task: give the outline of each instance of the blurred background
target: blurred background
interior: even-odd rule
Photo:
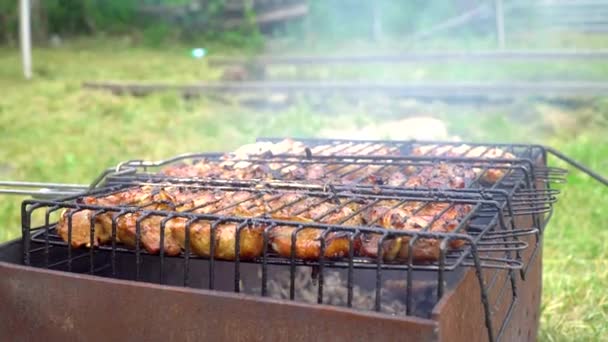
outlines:
[[[608,163],[608,0],[574,0],[534,1],[504,0],[402,1],[372,0],[28,0],[31,24],[32,72],[22,63],[19,1],[0,0],[0,180],[24,180],[88,184],[105,168],[127,159],[159,159],[186,152],[229,150],[262,136],[418,139],[537,143],[550,145],[605,175]],[[608,191],[590,178],[573,171],[545,236],[541,341],[602,340],[608,335],[608,213]],[[0,242],[20,237],[20,197],[1,196],[0,201]]]

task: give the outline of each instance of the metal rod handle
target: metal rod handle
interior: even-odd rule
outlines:
[[[567,156],[562,153],[551,147],[546,147],[547,152],[551,153],[551,154],[565,162],[573,166],[579,170],[593,178],[604,185],[608,187],[608,179],[597,173],[586,166]]]
[[[35,182],[13,181],[0,181],[0,194],[15,195],[25,195],[43,199],[54,198],[78,194],[93,189],[103,182],[109,175],[125,175],[135,173],[136,169],[130,167],[119,171],[117,171],[113,168],[107,169],[98,176],[91,185],[81,184],[71,184],[55,183]]]
[[[78,184],[49,183],[41,182],[34,182],[12,181],[0,181],[0,186],[16,187],[35,188],[46,187],[50,188],[71,189],[85,189],[89,187],[88,185]]]
[[[15,195],[23,195],[32,196],[36,198],[49,198],[73,195],[87,190],[89,187],[88,185],[74,184],[49,183],[39,182],[8,181],[7,181],[0,181],[0,194]]]

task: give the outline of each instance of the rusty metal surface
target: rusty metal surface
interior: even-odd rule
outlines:
[[[465,275],[463,280],[457,288],[445,294],[443,298],[437,305],[433,313],[433,318],[439,322],[440,334],[440,340],[445,341],[465,341],[469,342],[484,341],[488,341],[488,333],[484,321],[484,311],[478,294],[480,290],[475,274],[472,270]],[[471,330],[477,332],[476,334],[470,334]],[[471,295],[475,292],[475,296]]]
[[[445,301],[440,302],[436,308],[436,313],[433,318],[439,321],[440,341],[487,341],[487,335],[483,319],[483,313],[479,297],[471,293],[479,294],[479,285],[472,269],[457,289],[450,293],[446,294]],[[511,316],[501,337],[500,341],[535,341],[538,329],[542,277],[540,253],[534,260],[525,282],[518,278],[518,297]],[[493,311],[493,323],[494,331],[498,332],[500,321],[505,315],[512,297],[507,291],[500,301],[500,306],[492,306]],[[490,292],[489,297],[494,300],[497,296],[498,288]],[[469,331],[478,331],[479,334],[470,335]]]
[[[526,260],[531,259],[524,280],[518,277],[518,304],[515,308],[513,315],[503,337],[502,341],[516,341],[529,342],[536,341],[539,327],[541,297],[542,289],[542,236],[539,242],[538,248],[535,252],[530,248],[524,251],[522,257]],[[516,220],[516,224],[524,226],[529,226],[533,225],[531,217],[523,216]],[[536,244],[535,238],[531,236],[525,240],[531,245]]]
[[[26,267],[0,261],[0,317],[9,317],[0,321],[0,340],[34,340],[46,335],[49,340],[147,340],[183,340],[187,341],[210,340],[250,341],[255,340],[337,340],[468,341],[486,341],[487,335],[483,320],[483,312],[478,296],[470,293],[478,293],[479,287],[473,270],[469,270],[456,289],[448,293],[435,309],[434,321],[415,318],[398,318],[366,312],[353,312],[337,308],[293,303],[233,294],[138,283]],[[519,281],[519,298],[510,321],[501,337],[503,341],[535,341],[538,325],[540,293],[541,259],[539,254],[535,259],[526,281]],[[19,243],[8,246],[0,246],[1,259],[15,262],[20,256]],[[494,308],[496,317],[502,318],[511,297],[505,296],[500,307]],[[491,300],[495,300],[499,286],[489,293]],[[493,326],[496,330],[501,322],[495,318]],[[505,282],[504,276],[498,278],[497,283]],[[487,282],[492,274],[488,273],[485,277]],[[6,253],[10,246],[13,253]]]
[[[371,313],[356,312],[332,307],[291,303],[248,296],[139,283],[31,268],[4,262],[0,262],[0,321],[0,341],[37,340],[43,337],[48,341],[119,341],[123,340],[152,341],[309,341],[370,341],[374,340],[397,341],[433,341],[437,339],[436,325],[433,321],[416,318],[397,318]]]
[[[540,243],[535,256],[531,262],[525,280],[521,279],[519,273],[516,274],[517,298],[510,317],[501,335],[499,336],[500,327],[508,312],[509,305],[513,298],[507,272],[503,272],[496,277],[495,284],[489,291],[488,296],[493,314],[492,324],[495,338],[500,337],[500,341],[536,341],[539,324],[542,280],[542,247]],[[488,335],[485,327],[482,304],[478,294],[480,290],[478,281],[472,268],[457,287],[445,295],[435,308],[432,318],[438,321],[439,327],[439,340],[444,341],[480,342],[488,340]],[[521,216],[516,219],[516,225],[523,227],[530,227],[533,219],[529,216]],[[493,272],[484,271],[484,281],[487,285],[494,276]],[[522,256],[525,260],[529,260],[533,249],[527,249]],[[524,240],[532,246],[535,242],[535,236],[530,236]],[[478,334],[470,334],[470,331],[478,331]],[[503,290],[502,284],[508,284]]]

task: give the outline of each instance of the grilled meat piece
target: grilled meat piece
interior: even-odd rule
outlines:
[[[515,159],[514,155],[501,149],[495,148],[478,147],[472,149],[466,153],[467,157],[475,158],[494,159]],[[508,163],[498,163],[495,168],[486,168],[485,170],[481,168],[475,168],[474,170],[478,175],[482,173],[482,179],[487,182],[492,184],[497,182],[504,176],[506,172],[503,168],[507,168],[511,165]]]
[[[499,164],[495,167],[488,168],[476,167],[470,170],[463,166],[448,165],[421,167],[408,166],[398,171],[391,167],[375,165],[358,165],[356,160],[350,165],[326,163],[318,164],[288,165],[287,162],[297,162],[297,159],[267,164],[261,160],[252,158],[266,154],[302,154],[306,146],[300,142],[295,142],[289,138],[277,143],[261,142],[243,146],[225,157],[224,161],[202,160],[192,165],[176,165],[163,169],[162,174],[174,177],[197,177],[231,179],[263,179],[304,180],[315,183],[333,181],[348,184],[358,183],[365,184],[385,184],[393,186],[413,186],[461,188],[465,186],[468,180],[480,176],[483,181],[493,184],[504,176],[508,163]],[[418,156],[438,156],[480,158],[489,160],[498,158],[515,159],[514,155],[498,148],[476,147],[463,144],[458,146],[448,145],[423,145],[415,147],[412,153]],[[391,147],[378,143],[360,142],[362,143],[346,142],[342,143],[315,146],[311,148],[312,154],[321,156],[340,155],[399,155],[399,150],[395,147]],[[414,177],[418,173],[422,173],[424,177]]]
[[[321,241],[324,240],[325,249],[323,255],[326,258],[337,258],[349,255],[350,241],[349,243],[351,233],[347,232],[331,232],[325,235],[323,229],[313,228],[304,228],[297,231],[296,235],[295,252],[295,257],[299,259],[308,260],[314,260],[319,259],[321,252]],[[292,235],[298,228],[290,226],[279,226],[274,228],[270,231],[271,245],[274,251],[280,255],[287,258],[291,257],[292,239]],[[356,250],[356,245],[352,247]]]
[[[300,163],[296,160],[284,159],[280,161],[259,159],[247,157],[252,159],[238,160],[231,157],[223,161],[211,160],[202,160],[193,165],[178,165],[167,168],[162,171],[164,175],[175,177],[193,177],[233,179],[289,180],[320,184],[331,182],[343,184],[360,184],[417,187],[450,188],[461,188],[483,170],[479,169],[471,169],[463,165],[443,164],[422,167],[408,166],[392,166],[386,163],[375,163],[371,160],[358,159],[354,160],[343,159],[334,163],[329,160],[317,163],[313,162]],[[367,143],[361,144],[345,143],[331,146],[331,148],[323,150],[318,146],[319,150],[323,153],[331,154],[335,152],[345,151],[354,153],[358,151],[373,153],[384,146]],[[494,180],[503,175],[496,169],[489,169],[484,174],[488,181]],[[417,148],[414,153],[423,153],[424,148]],[[442,148],[431,151],[446,152],[447,148]]]
[[[140,221],[140,243],[150,254],[158,254],[161,249],[161,222],[163,217],[154,215],[143,217],[140,211],[119,216],[116,220],[116,230],[117,242],[120,242],[130,247],[135,248],[137,244],[137,222]],[[137,206],[138,208],[152,210],[175,210],[177,201],[173,195],[165,189],[151,186],[145,186],[138,188],[133,188],[117,194],[99,198],[89,197],[84,199],[84,202],[88,204],[106,206]],[[162,247],[165,254],[173,256],[180,254],[180,248],[176,241],[172,238],[170,230],[165,227]],[[112,231],[112,217],[113,213],[109,212],[99,216],[99,221],[107,231]]]
[[[175,210],[181,212],[189,211],[202,214],[206,214],[215,211],[217,207],[221,202],[223,198],[220,192],[205,191],[203,192],[187,191],[179,191],[174,193],[174,197],[176,201]]]
[[[324,258],[338,258],[349,254],[351,233],[347,231],[337,231],[325,233],[325,229],[313,228],[306,228],[306,222],[313,222],[347,226],[359,226],[361,222],[360,215],[355,215],[358,205],[353,203],[327,203],[327,199],[319,201],[318,199],[307,198],[298,202],[287,210],[272,216],[276,219],[303,222],[301,230],[291,226],[279,226],[270,230],[270,241],[274,251],[284,257],[291,257],[292,241],[292,234],[296,232],[295,254],[297,258],[308,260],[318,259],[321,254],[321,241],[323,240],[325,245]],[[294,216],[280,216],[285,214]]]
[[[235,222],[217,223],[212,230],[213,222],[205,221],[196,221],[190,225],[190,248],[193,253],[206,257],[211,256],[211,231],[214,231],[213,254],[215,258],[226,260],[234,260],[236,256],[235,248],[237,229],[239,230],[239,257],[243,259],[255,258],[261,254],[263,241],[262,236],[263,227],[259,226],[237,228],[239,226]],[[213,192],[191,193],[187,195],[194,204],[189,210],[197,213],[239,216],[255,216],[263,211],[259,207],[259,198],[246,191],[237,192]],[[168,221],[167,225],[173,237],[183,250],[186,245],[186,228],[187,218],[175,218]]]
[[[237,230],[240,231],[239,236],[239,257],[242,259],[252,259],[261,255],[263,248],[263,239],[262,235],[264,227],[259,225],[253,226],[244,226],[239,229],[238,223],[224,223],[216,224],[212,230],[213,223],[208,221],[201,220],[190,224],[189,232],[190,250],[194,253],[200,256],[207,257],[211,256],[211,231],[214,230],[213,241],[214,250],[213,254],[216,259],[233,260],[237,257],[235,247]],[[186,249],[186,225],[188,220],[185,218],[176,218],[169,221],[167,224],[174,238],[182,249]]]
[[[307,180],[311,180],[311,181],[324,179],[327,171],[326,171],[322,165],[314,164],[316,165],[312,165],[305,169],[305,179]]]
[[[395,172],[389,176],[386,182],[387,185],[394,186],[403,186],[407,180],[407,178],[403,173],[399,172]]]
[[[299,155],[303,155],[307,147],[305,144],[289,139],[285,139],[277,143],[265,142],[258,142],[241,146],[231,153],[226,154],[223,162],[219,164],[220,168],[211,161],[203,159],[193,165],[181,164],[171,166],[164,169],[162,173],[168,176],[177,177],[207,177],[212,178],[220,176],[227,176],[234,172],[228,169],[236,170],[241,169],[249,169],[252,165],[245,161],[254,157],[258,157],[268,155],[283,155],[288,154]],[[320,156],[343,155],[399,155],[399,149],[379,143],[352,143],[343,143],[313,146],[310,150],[312,154]],[[242,178],[238,179],[267,178],[267,170],[261,170],[257,177],[253,177],[240,174]],[[288,170],[287,169],[286,174],[294,170]],[[318,172],[319,168],[313,168]]]
[[[440,163],[434,166],[423,167],[417,175],[408,179],[404,185],[408,187],[448,188],[456,189],[459,188],[464,188],[468,185],[467,182],[475,178],[473,170],[463,165],[449,165],[445,163]]]
[[[471,209],[469,205],[451,205],[447,203],[440,203],[426,204],[421,209],[417,203],[407,203],[403,207],[393,208],[385,206],[370,209],[364,217],[369,225],[376,225],[389,230],[407,231],[414,233],[423,229],[432,232],[451,232],[458,227],[461,218],[465,216]],[[381,251],[383,260],[392,261],[396,260],[407,261],[412,249],[410,243],[412,236],[408,235],[392,235],[388,232],[386,237],[379,234],[363,234],[361,240],[360,255],[376,258]],[[420,238],[413,244],[413,261],[431,261],[439,259],[441,239]],[[449,243],[450,248],[460,248],[465,241],[454,240]]]
[[[401,168],[393,166],[353,162],[352,164],[339,163],[290,165],[286,167],[277,163],[270,165],[263,165],[250,162],[242,162],[225,164],[221,167],[214,161],[205,161],[207,171],[214,167],[218,170],[207,173],[194,173],[192,168],[187,170],[182,167],[169,169],[165,174],[171,176],[177,174],[208,178],[210,173],[222,179],[240,179],[283,180],[304,181],[308,183],[319,184],[330,182],[347,185],[354,184],[384,185],[414,187],[453,188],[464,188],[467,182],[475,178],[474,170],[463,165],[455,165],[443,163],[433,166],[417,167],[408,166]]]
[[[91,246],[91,227],[93,231],[93,245],[112,243],[112,227],[116,228],[116,242],[135,248],[138,242],[150,254],[158,254],[162,249],[166,255],[177,255],[185,248],[200,256],[209,257],[213,251],[213,256],[219,259],[232,260],[236,258],[236,245],[238,240],[241,259],[251,259],[261,256],[264,246],[263,231],[267,229],[269,245],[281,257],[291,257],[293,248],[296,258],[312,261],[320,257],[323,243],[325,258],[339,258],[349,254],[352,244],[354,254],[377,258],[380,245],[383,260],[406,260],[412,252],[415,260],[436,260],[439,252],[439,239],[418,239],[413,249],[409,247],[410,236],[394,234],[390,231],[412,231],[451,232],[457,227],[461,219],[471,210],[469,205],[451,205],[447,203],[434,203],[426,204],[414,201],[403,203],[397,200],[384,199],[375,203],[344,198],[285,191],[273,192],[263,192],[244,189],[240,191],[210,190],[184,185],[174,185],[167,187],[157,187],[147,186],[135,187],[102,197],[85,197],[82,204],[100,206],[103,210],[71,210],[72,235],[71,242],[73,247]],[[219,221],[201,218],[187,226],[188,218],[183,216],[166,219],[167,214],[153,214],[140,209],[170,213],[187,212],[235,217],[258,218],[270,218],[280,221],[290,221],[296,224],[283,224],[279,222],[275,227],[253,222],[240,227],[241,221]],[[349,228],[364,225],[387,229],[388,236],[384,238],[380,234],[366,233],[354,238],[355,231]],[[62,239],[68,240],[68,211],[61,214],[57,230]],[[408,179],[431,182],[420,178],[428,177],[424,172]],[[311,223],[332,225],[334,229],[313,227]],[[447,169],[446,174],[434,175],[439,179],[448,179],[451,171]],[[463,243],[454,240],[449,247],[456,248]],[[186,232],[189,228],[189,245],[186,244]],[[116,207],[124,208],[123,212],[118,213]],[[294,246],[292,239],[294,232],[296,240]]]
[[[176,201],[172,194],[165,189],[157,186],[137,186],[122,190],[112,194],[101,197],[95,197],[91,196],[83,198],[82,202],[87,205],[110,206],[131,206],[141,208],[157,210],[170,209],[174,207],[173,203]]]
[[[111,239],[111,225],[110,230],[99,222],[98,215],[93,220],[94,210],[69,210],[67,209],[62,212],[56,229],[58,234],[64,241],[68,242],[68,236],[71,232],[71,240],[70,243],[73,248],[78,248],[84,246],[91,247],[91,226],[93,226],[93,245],[96,246],[109,242]],[[72,228],[70,233],[69,228],[70,224]]]
[[[454,205],[450,205],[446,203],[435,203],[424,208],[413,217],[407,221],[403,229],[408,230],[420,230],[427,227],[428,231],[433,232],[449,233],[454,231],[459,225],[461,221],[472,209],[470,205],[464,205],[460,204]],[[407,260],[410,253],[413,253],[413,260],[420,261],[429,261],[438,260],[440,256],[440,249],[441,239],[420,238],[414,243],[412,252],[410,245],[411,237],[404,237],[402,246],[398,256],[398,260]],[[466,241],[460,240],[450,240],[448,246],[449,248],[456,249],[462,247]]]
[[[139,213],[130,213],[117,218],[117,240],[122,243],[134,249],[137,244],[137,221],[140,220],[140,243],[149,254],[159,254],[161,247],[161,221],[165,218],[160,216],[152,216],[144,217]],[[181,251],[179,244],[173,237],[171,232],[171,228],[165,225],[163,242],[164,254],[171,256],[179,255]]]
[[[181,178],[194,178],[198,177],[213,178],[217,178],[221,177],[225,170],[218,166],[218,162],[215,160],[202,159],[191,165],[187,164],[175,164],[165,168],[162,170],[162,174],[172,177]]]
[[[377,156],[386,155],[399,155],[399,149],[393,146],[388,146],[384,144],[380,143],[361,142],[357,143],[353,142],[343,142],[345,143],[324,144],[315,146],[311,148],[312,155],[324,156],[339,155],[379,155]]]
[[[93,218],[95,211],[89,210],[83,210],[79,211],[72,211],[71,226],[72,226],[71,237],[71,243],[72,247],[76,248],[84,246],[91,247],[90,241],[91,233],[91,225],[93,225],[94,235],[94,246],[111,243],[112,239],[112,213],[108,213],[98,214]],[[150,254],[158,254],[160,251],[160,221],[162,218],[158,216],[151,216],[141,220],[140,225],[140,243]],[[136,221],[142,216],[137,213],[128,213],[121,216],[116,219],[116,242],[125,244],[130,247],[136,247],[137,226]],[[69,215],[70,211],[66,210],[62,214],[57,227],[57,232],[64,241],[68,241],[69,227],[70,222]],[[170,235],[170,230],[165,229],[164,245],[164,253],[168,255],[177,255],[181,252],[178,245]]]
[[[271,169],[266,165],[253,163],[245,161],[238,161],[228,160],[220,162],[216,160],[209,160],[203,159],[192,165],[180,164],[168,167],[162,170],[162,174],[172,177],[181,178],[209,178],[213,179],[217,178],[226,179],[269,179],[272,175]]]
[[[82,201],[85,205],[134,207],[153,210],[173,210],[175,199],[165,190],[148,186],[132,188],[102,197],[85,197]],[[94,228],[94,246],[110,243],[112,238],[112,217],[117,213],[110,211],[101,211],[96,214],[94,210],[73,210],[71,221],[72,246],[77,248],[83,246],[90,247],[91,224]],[[140,228],[141,245],[150,253],[158,253],[160,249],[160,216],[151,216],[141,220]],[[131,247],[136,247],[136,221],[140,213],[129,213],[119,217],[116,221],[116,236],[117,242],[123,243]],[[64,211],[58,221],[57,232],[63,240],[68,241],[69,225],[69,211]],[[179,254],[179,248],[170,236],[169,232],[165,231],[164,248],[166,254],[171,255]]]
[[[489,160],[494,159],[516,159],[515,155],[499,148],[495,148],[483,146],[471,146],[463,144],[458,146],[444,145],[424,145],[418,146],[413,149],[413,155],[422,156],[439,156],[454,157],[477,158],[485,159]],[[473,170],[476,176],[481,176],[481,179],[491,184],[498,182],[506,173],[505,169],[509,167],[511,163],[497,163],[495,167],[485,168],[474,168]]]
[[[361,243],[360,251],[360,255],[376,258],[381,251],[384,260],[394,260],[401,248],[402,241],[402,237],[397,237],[387,238],[382,235],[370,233],[372,234],[362,234],[360,239]],[[407,208],[394,208],[387,206],[377,206],[369,209],[364,215],[364,219],[368,225],[382,228],[395,229],[401,228],[412,211]]]
[[[57,227],[57,232],[63,240],[68,241],[69,227],[71,224],[71,241],[72,247],[76,248],[84,246],[91,247],[91,228],[93,228],[93,245],[96,246],[110,242],[112,229],[111,220],[112,212],[96,212],[95,210],[83,209],[76,209],[74,210],[64,210],[61,215]],[[110,206],[121,205],[129,205],[158,206],[163,207],[172,200],[169,195],[162,191],[156,192],[150,187],[137,187],[99,198],[93,197],[85,197],[82,202],[88,205]]]

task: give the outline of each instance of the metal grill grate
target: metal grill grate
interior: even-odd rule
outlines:
[[[524,266],[516,252],[527,248],[527,243],[518,239],[523,236],[537,234],[540,227],[514,228],[511,216],[529,212],[529,210],[520,211],[520,206],[528,206],[530,192],[523,191],[521,198],[511,197],[512,208],[506,209],[507,200],[489,200],[487,194],[476,194],[471,192],[403,190],[383,190],[335,186],[329,191],[321,186],[314,190],[311,186],[303,189],[286,183],[260,185],[255,183],[219,184],[193,181],[189,184],[177,183],[170,187],[178,192],[193,193],[211,191],[215,193],[248,193],[247,197],[234,203],[215,208],[211,213],[196,213],[196,206],[184,211],[177,211],[184,203],[175,203],[174,207],[159,209],[168,204],[163,200],[155,200],[135,205],[120,205],[116,206],[87,204],[83,197],[62,201],[25,201],[24,206],[24,237],[28,242],[25,249],[27,263],[37,251],[46,256],[44,267],[73,270],[76,263],[89,259],[88,272],[95,275],[98,265],[98,256],[110,253],[111,275],[116,276],[118,254],[135,253],[135,280],[142,280],[142,267],[144,256],[154,253],[142,247],[146,231],[143,225],[146,218],[156,217],[160,223],[159,260],[159,283],[165,278],[168,252],[163,241],[167,224],[174,220],[185,219],[185,250],[178,255],[183,261],[183,285],[188,287],[192,260],[204,258],[208,263],[208,288],[214,288],[215,266],[219,259],[213,249],[221,248],[214,242],[223,225],[231,224],[235,228],[233,244],[228,247],[234,249],[234,292],[241,291],[241,263],[261,264],[261,296],[268,295],[268,268],[272,265],[282,265],[290,269],[289,298],[295,299],[297,267],[312,266],[316,271],[317,303],[324,303],[324,276],[326,268],[344,268],[347,273],[347,307],[352,305],[354,285],[351,281],[356,268],[375,272],[374,310],[381,311],[384,271],[401,271],[406,273],[405,314],[413,314],[414,271],[436,272],[436,298],[441,298],[445,290],[446,273],[462,266],[472,266],[478,270],[483,297],[486,290],[482,278],[482,268],[518,269]],[[314,203],[299,210],[311,210],[323,203],[335,203],[328,211],[337,211],[357,202],[359,212],[354,211],[349,215],[357,215],[371,205],[390,204],[394,209],[413,203],[412,212],[420,211],[431,205],[443,204],[426,225],[415,231],[380,228],[373,223],[358,226],[323,222],[328,213],[322,213],[309,222],[273,218],[271,211],[250,217],[223,215],[218,213],[245,205],[264,196],[271,198],[296,193],[307,198],[315,198]],[[96,217],[110,214],[112,222],[110,244],[88,249],[88,253],[73,247],[71,234],[84,231],[90,245],[95,246]],[[192,241],[194,225],[198,222],[208,222],[210,230],[209,256],[194,254],[188,241]],[[134,249],[126,248],[117,242],[119,217],[137,214]],[[242,257],[241,233],[260,227],[263,241],[262,253],[253,257]],[[430,227],[455,206],[469,206],[471,211],[458,217],[458,226],[451,232],[434,232]],[[299,257],[296,247],[299,233],[312,230],[318,242],[318,256],[312,259]],[[272,230],[289,228],[291,242],[288,256],[271,249]],[[413,252],[422,241],[435,241],[439,255],[437,260],[418,260]],[[392,243],[401,238],[403,246],[407,245],[410,252],[404,260],[386,260],[386,243]],[[52,213],[67,208],[67,243],[57,236],[58,224],[50,221]],[[107,188],[92,194],[98,200],[153,184],[149,182],[128,187]],[[347,244],[347,250],[337,257],[326,255],[325,251],[330,247],[332,233]],[[374,256],[362,255],[356,249],[357,239],[367,235],[376,248]],[[56,247],[64,249],[67,244],[65,259],[49,263],[48,257]],[[84,227],[75,227],[75,215],[88,211],[90,215]],[[35,227],[29,226],[38,211],[44,212],[45,221],[43,225]],[[537,201],[538,193],[533,194],[540,213],[554,193],[546,193],[544,201]],[[299,202],[295,200],[275,207],[275,211],[295,206]],[[455,248],[449,244],[454,241],[463,242]],[[157,184],[167,190],[167,182]]]
[[[273,297],[277,288],[289,288],[279,298],[300,300],[302,270],[311,270],[316,303],[360,308],[360,297],[369,297],[371,304],[367,309],[395,314],[428,316],[433,307],[467,267],[475,268],[489,336],[500,336],[517,298],[517,274],[525,276],[527,266],[534,258],[545,223],[550,216],[558,191],[549,188],[548,183],[563,181],[564,170],[545,167],[545,150],[534,146],[518,145],[466,146],[384,142],[304,141],[290,146],[263,143],[238,150],[231,154],[208,153],[184,155],[158,162],[127,161],[104,173],[96,182],[97,188],[84,194],[56,200],[27,200],[22,206],[24,255],[26,264],[47,268],[167,284],[216,289],[224,290]],[[509,309],[498,327],[492,325],[492,307],[509,301]],[[387,284],[397,281],[400,285],[398,309],[386,311],[388,296],[396,296]],[[418,304],[421,283],[418,279],[423,279],[428,303],[422,310]],[[365,274],[368,292],[365,296],[357,283],[357,274]],[[335,304],[335,287],[345,288],[343,304]],[[488,297],[488,289],[499,287],[500,296],[492,303]],[[278,280],[271,274],[278,269],[288,272]],[[251,277],[252,266],[259,274]]]

